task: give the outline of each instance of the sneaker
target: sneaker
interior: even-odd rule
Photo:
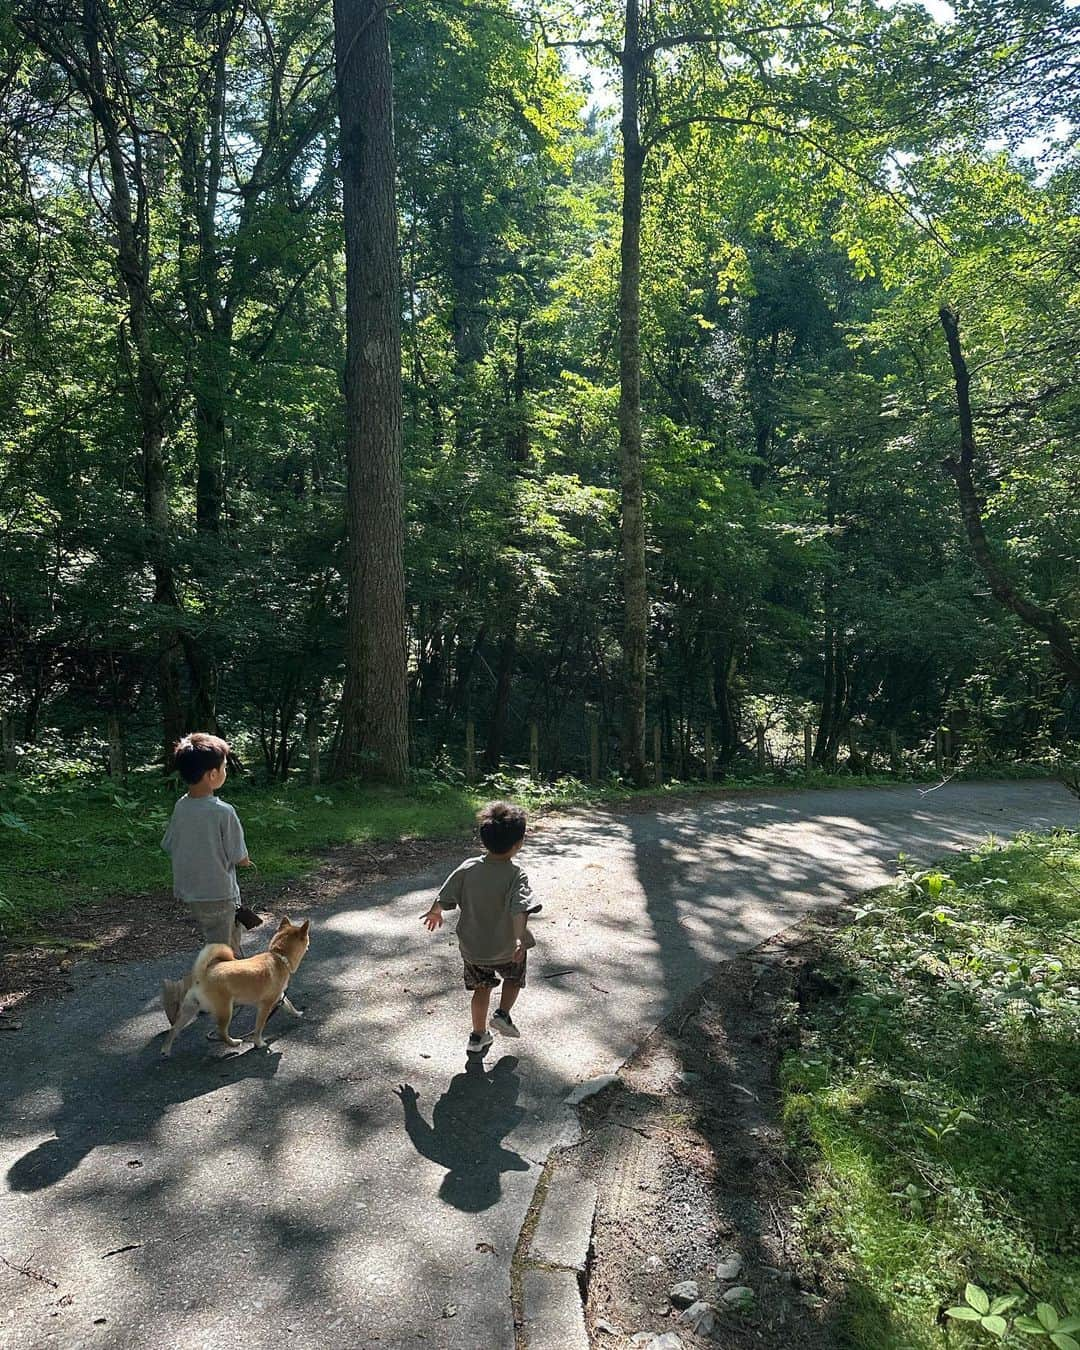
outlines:
[[[514,1038],[519,1038],[521,1033],[508,1012],[498,1009],[490,1017],[490,1026],[504,1036]]]
[[[483,1033],[471,1032],[467,1044],[467,1053],[477,1053],[489,1047],[493,1042],[493,1038],[490,1032],[485,1030]]]

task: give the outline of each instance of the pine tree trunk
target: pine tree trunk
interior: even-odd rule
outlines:
[[[644,157],[639,120],[639,85],[641,65],[639,0],[626,0],[624,49],[621,55],[623,179],[619,329],[620,367],[619,427],[624,605],[623,660],[623,722],[622,755],[624,776],[639,786],[645,782],[646,669],[648,616],[643,495],[640,378],[640,258]]]
[[[377,0],[334,0],[337,91],[340,122],[346,257],[346,369],[348,504],[346,669],[337,771],[399,783],[406,777],[408,737],[401,464],[402,415],[400,305],[392,81],[387,8]]]

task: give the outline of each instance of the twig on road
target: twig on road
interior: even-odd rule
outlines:
[[[31,1266],[29,1257],[22,1265],[17,1265],[10,1261],[6,1257],[0,1256],[0,1262],[14,1272],[21,1274],[56,1289],[59,1287],[58,1283]]]

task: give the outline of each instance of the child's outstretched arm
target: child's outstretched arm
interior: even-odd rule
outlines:
[[[443,925],[443,910],[440,903],[437,899],[425,914],[421,915],[421,920],[430,931],[434,931]]]

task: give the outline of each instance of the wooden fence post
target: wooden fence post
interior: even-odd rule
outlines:
[[[471,784],[476,781],[475,729],[473,720],[469,719],[466,724],[465,751],[465,771],[466,781]]]
[[[757,766],[759,770],[764,770],[766,763],[765,728],[763,724],[758,724],[756,728],[756,752]]]
[[[115,713],[110,713],[108,719],[109,773],[110,778],[119,779],[125,777],[125,761],[124,746],[121,726],[119,718]]]
[[[309,780],[312,785],[319,785],[321,781],[319,732],[317,716],[309,715],[306,726],[306,732],[309,766]]]
[[[713,777],[713,754],[712,733],[711,724],[706,724],[704,731],[704,744],[705,776],[707,781],[712,781]]]
[[[534,721],[530,723],[530,774],[535,780],[539,775],[539,745],[538,724]]]
[[[600,777],[599,732],[597,715],[593,712],[590,716],[590,782],[598,785]]]
[[[808,772],[812,769],[813,763],[813,732],[810,724],[804,725],[803,749],[804,751],[804,769]]]
[[[0,711],[0,762],[4,771],[11,773],[15,772],[17,767],[17,759],[15,747],[14,717],[6,711]]]
[[[654,781],[656,785],[660,785],[663,780],[662,774],[661,753],[661,729],[659,725],[655,725],[653,731]]]

